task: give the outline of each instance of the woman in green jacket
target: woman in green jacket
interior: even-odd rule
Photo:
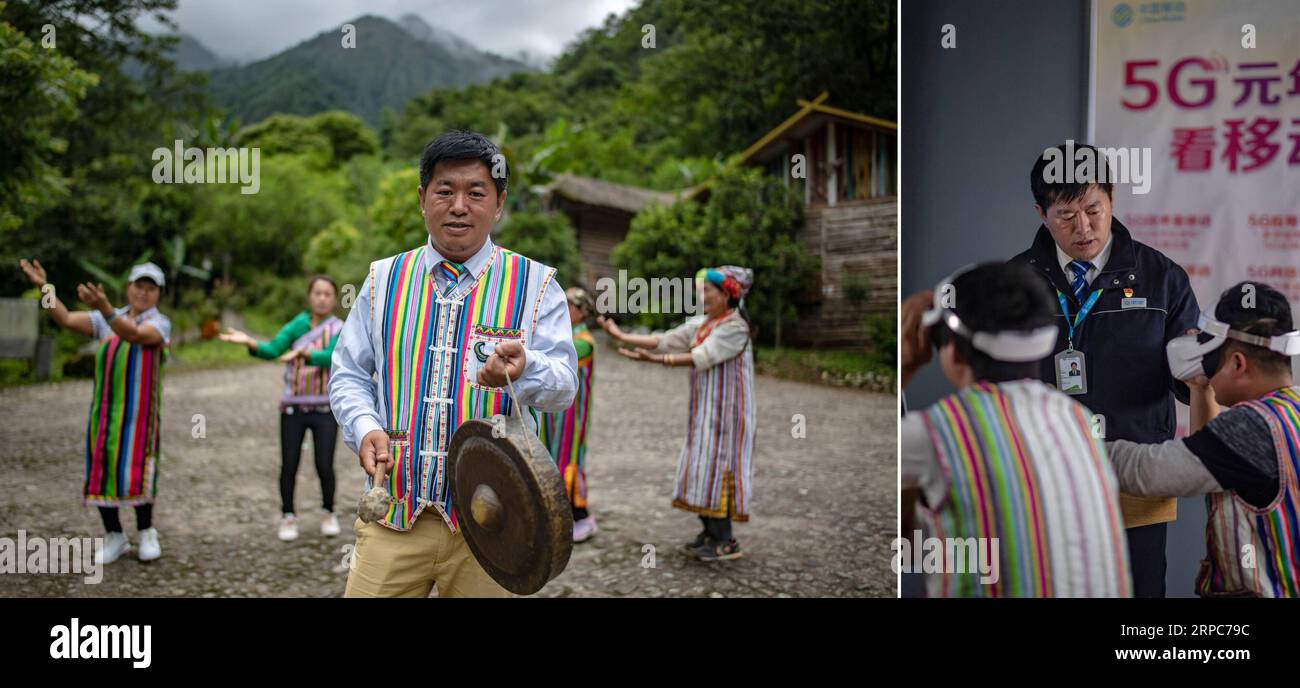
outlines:
[[[332,315],[337,301],[337,287],[331,278],[322,275],[312,277],[309,283],[309,308],[290,320],[271,341],[261,343],[246,333],[231,329],[220,336],[221,340],[247,346],[251,355],[265,359],[278,359],[286,363],[280,418],[282,459],[280,481],[283,517],[279,528],[279,538],[284,541],[296,540],[300,531],[294,509],[294,491],[302,444],[307,428],[312,430],[316,469],[321,483],[323,514],[320,528],[323,535],[331,538],[341,532],[333,508],[335,481],[333,462],[338,427],[329,405],[328,387],[331,357],[344,322]]]

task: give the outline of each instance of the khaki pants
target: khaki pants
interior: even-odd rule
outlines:
[[[365,523],[358,519],[354,523],[356,543],[344,597],[428,597],[435,583],[440,597],[509,597],[510,593],[493,581],[473,557],[462,532],[453,533],[436,513],[423,512],[408,532],[397,531],[376,523]]]

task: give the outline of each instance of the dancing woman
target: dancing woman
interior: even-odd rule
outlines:
[[[294,541],[300,533],[294,503],[296,478],[303,440],[308,429],[312,430],[316,469],[321,485],[323,512],[319,531],[328,538],[338,535],[341,529],[333,510],[335,491],[334,457],[338,426],[330,408],[328,389],[331,357],[344,322],[332,315],[337,301],[337,285],[328,277],[320,275],[311,278],[308,285],[309,307],[284,325],[273,340],[261,343],[246,333],[231,329],[219,337],[224,341],[244,345],[253,356],[269,360],[278,359],[285,362],[284,385],[280,401],[281,455],[280,490],[282,502],[282,517],[277,536],[284,541]]]
[[[704,561],[736,559],[743,555],[732,533],[731,521],[748,521],[751,492],[753,442],[756,422],[753,386],[753,360],[749,321],[741,302],[752,286],[752,270],[734,266],[702,269],[697,277],[704,313],[665,333],[654,335],[636,335],[623,332],[613,321],[600,317],[599,322],[612,337],[636,348],[618,350],[624,357],[671,366],[690,366],[689,424],[675,479],[673,506],[699,515],[705,529],[686,548]]]

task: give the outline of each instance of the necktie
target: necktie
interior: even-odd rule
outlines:
[[[1072,290],[1076,300],[1082,304],[1082,296],[1088,285],[1087,281],[1085,277],[1088,271],[1094,267],[1089,261],[1072,260],[1069,264],[1075,274],[1072,284]]]
[[[460,275],[465,272],[465,265],[446,260],[442,260],[438,265],[439,271],[446,283],[443,289],[443,297],[448,296],[455,289]]]

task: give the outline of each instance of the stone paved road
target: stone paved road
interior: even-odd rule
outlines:
[[[544,597],[667,596],[895,596],[895,582],[888,565],[895,518],[895,399],[889,396],[760,377],[756,387],[759,410],[752,520],[735,526],[746,557],[707,565],[687,557],[678,547],[700,530],[697,517],[670,507],[672,477],[686,424],[687,372],[624,360],[603,344],[599,353],[589,455],[589,495],[600,531],[591,541],[577,545],[567,570],[537,594]],[[319,488],[309,452],[301,462],[297,500],[304,536],[290,544],[278,541],[278,364],[258,363],[246,367],[171,373],[165,380],[163,464],[155,516],[164,551],[161,560],[141,565],[132,554],[105,568],[101,583],[87,586],[79,575],[0,574],[0,596],[285,596],[330,597],[341,595],[347,578],[342,565],[364,477],[353,454],[340,441],[335,456],[342,535],[328,540],[318,533]],[[79,381],[0,390],[0,537],[75,537],[103,535],[97,512],[81,506],[84,428],[91,383]],[[206,417],[206,439],[190,437],[194,414]],[[792,415],[806,417],[806,438],[792,438]],[[135,543],[134,514],[122,512],[128,536]]]

